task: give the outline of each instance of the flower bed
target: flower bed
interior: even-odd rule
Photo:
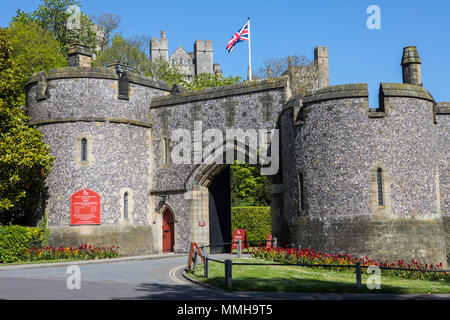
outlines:
[[[94,259],[115,258],[120,256],[119,247],[114,246],[105,248],[106,247],[98,247],[85,245],[81,245],[77,248],[67,247],[47,247],[39,248],[33,247],[25,251],[22,255],[20,259],[22,261],[30,261],[53,260],[57,260],[61,259],[68,260],[83,260]]]
[[[329,265],[355,265],[358,261],[361,266],[369,266],[388,267],[398,269],[413,269],[417,270],[424,269],[428,269],[443,270],[443,264],[441,263],[434,265],[422,264],[417,261],[406,262],[403,260],[399,260],[395,263],[387,260],[374,260],[367,257],[359,257],[348,254],[329,254],[315,251],[311,249],[304,248],[300,249],[280,248],[269,248],[259,247],[253,249],[253,257],[285,264],[306,264]],[[413,271],[391,270],[382,270],[383,274],[406,279],[439,280],[443,280],[450,281],[450,272]],[[330,269],[340,271],[348,268],[330,267]]]

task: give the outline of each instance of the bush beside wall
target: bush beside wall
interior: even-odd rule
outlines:
[[[0,226],[0,263],[7,263],[19,260],[25,250],[35,247],[41,247],[45,245],[46,237],[46,231],[37,227],[28,227],[17,225],[8,225],[6,226]]]
[[[271,223],[272,225],[271,216],[271,208],[268,206],[251,206],[247,207],[231,207],[231,221],[232,229],[246,229],[248,241],[263,240],[267,239],[267,234],[271,234],[272,230]]]

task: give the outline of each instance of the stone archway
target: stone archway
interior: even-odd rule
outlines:
[[[215,184],[215,180],[220,179],[224,179],[227,171],[229,179],[229,170],[230,164],[226,164],[216,160],[221,157],[223,158],[227,150],[232,148],[235,156],[239,154],[247,160],[250,152],[256,154],[256,150],[251,149],[245,145],[224,145],[219,152],[217,152],[215,158],[211,156],[195,168],[188,177],[185,184],[187,192],[185,197],[190,203],[191,240],[200,244],[211,245],[215,241],[222,241],[227,242],[231,241],[231,203],[226,204],[226,199],[219,199],[217,196],[220,192]],[[214,238],[211,234],[212,230],[220,231],[221,237]],[[215,208],[219,211],[215,217],[212,222],[211,210]],[[216,223],[219,221],[222,225],[212,227],[210,223]],[[227,187],[228,197],[229,197],[230,188],[229,183]],[[221,210],[220,206],[227,206],[226,210]],[[260,167],[260,162],[253,165]],[[223,214],[228,214],[228,217],[224,218]],[[230,235],[225,234],[229,231]]]

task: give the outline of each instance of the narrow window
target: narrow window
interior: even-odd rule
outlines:
[[[124,208],[124,219],[128,219],[128,192],[125,192],[123,200]]]
[[[81,160],[82,162],[86,162],[87,160],[87,140],[86,138],[82,138],[81,141]]]
[[[169,162],[169,149],[168,140],[167,138],[163,138],[163,142],[162,146],[163,150],[162,149],[163,164],[167,165]]]
[[[383,206],[384,205],[383,198],[382,178],[382,170],[383,169],[379,168],[377,170],[377,181],[378,199],[378,204],[379,206]]]
[[[300,210],[305,210],[304,199],[304,184],[303,175],[300,173],[298,176],[298,186],[299,198]]]

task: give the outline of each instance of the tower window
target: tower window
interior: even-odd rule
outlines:
[[[124,210],[124,219],[128,219],[128,192],[126,192],[125,191],[123,200]]]
[[[383,196],[382,177],[382,170],[383,169],[379,168],[377,170],[377,182],[378,200],[378,204],[379,206],[383,206],[384,205]]]
[[[86,138],[82,138],[81,141],[81,160],[82,162],[86,162],[87,160],[87,140]]]
[[[163,138],[162,143],[162,159],[163,165],[168,165],[169,163],[169,142],[168,138]]]
[[[305,210],[304,192],[304,181],[302,173],[298,174],[298,186],[299,198],[300,210]]]

